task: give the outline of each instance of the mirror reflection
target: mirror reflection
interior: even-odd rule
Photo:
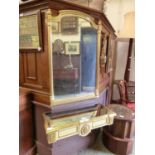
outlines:
[[[95,92],[96,80],[96,61],[97,39],[97,32],[95,28],[93,28],[90,22],[82,18],[72,15],[68,15],[57,19],[55,18],[52,19],[51,35],[52,41],[53,65],[53,73],[54,95],[55,99],[59,99],[73,96],[86,95]]]

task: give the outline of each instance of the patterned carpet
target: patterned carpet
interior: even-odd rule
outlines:
[[[103,144],[102,145],[101,138],[103,136],[99,135],[97,140],[93,147],[86,150],[82,151],[75,155],[116,155],[112,153],[108,150],[108,148],[107,150]],[[133,153],[129,155],[135,155],[134,151],[135,153],[135,151],[133,147]]]

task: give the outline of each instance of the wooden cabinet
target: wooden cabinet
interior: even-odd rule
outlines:
[[[34,126],[33,110],[31,100],[29,96],[30,95],[25,94],[21,94],[19,100],[19,154],[22,155],[27,155],[25,154],[31,155],[35,155],[35,148],[36,150],[34,138],[35,137]]]
[[[109,103],[111,89],[112,73],[112,58],[114,50],[113,46],[116,38],[115,31],[106,17],[102,12],[89,8],[84,7],[71,3],[58,0],[35,0],[21,3],[19,8],[20,12],[20,19],[25,19],[20,21],[20,40],[21,38],[20,57],[20,93],[31,93],[33,96],[33,100],[35,111],[36,136],[37,148],[40,155],[45,155],[52,154],[52,152],[57,152],[60,145],[58,144],[68,142],[65,149],[62,145],[63,155],[67,149],[73,140],[73,137],[69,137],[54,143],[48,144],[45,132],[43,114],[50,111],[54,115],[58,113],[77,110],[78,109],[89,108],[98,104],[103,106]],[[92,131],[91,134],[85,137],[80,137],[76,134],[77,141],[74,148],[78,151],[89,146],[93,142],[89,141],[95,136],[96,131]],[[33,18],[29,18],[32,16],[33,14]]]
[[[59,1],[44,1],[38,1],[26,2],[20,5],[20,18],[24,17],[25,21],[21,20],[20,23],[20,38],[25,39],[22,45],[24,44],[24,50],[20,47],[20,91],[28,92],[32,91],[34,95],[34,100],[49,105],[53,105],[64,104],[63,99],[68,100],[67,103],[73,103],[69,98],[74,98],[75,101],[85,100],[98,97],[107,87],[111,87],[112,67],[112,56],[115,37],[114,30],[104,14],[98,11],[88,8],[84,8],[74,4]],[[62,94],[55,91],[57,81],[54,80],[57,78],[56,70],[71,70],[75,68],[78,68],[79,80],[76,86],[80,93],[75,93],[74,97],[71,97],[69,93],[65,96],[56,96],[56,94]],[[38,35],[33,33],[33,25],[31,32],[31,27],[25,28],[27,27],[26,22],[30,24],[28,19],[32,14],[37,16],[38,28],[40,40],[42,41],[41,48],[39,45],[35,52],[35,50],[28,46],[29,44],[36,45],[37,40],[36,37]],[[85,97],[89,90],[90,94]],[[62,77],[64,75],[58,75]],[[45,98],[42,100],[39,98]],[[62,101],[60,103],[60,97]]]

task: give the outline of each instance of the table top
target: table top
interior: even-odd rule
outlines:
[[[117,104],[111,104],[107,107],[116,113],[116,117],[114,118],[125,119],[134,119],[135,118],[135,114],[132,110],[125,106]]]

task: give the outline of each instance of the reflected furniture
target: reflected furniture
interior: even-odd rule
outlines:
[[[113,66],[112,62],[116,38],[115,31],[106,17],[102,12],[96,10],[60,0],[34,0],[21,3],[19,7],[20,14],[19,25],[19,41],[20,52],[19,57],[20,89],[20,93],[30,93],[34,96],[32,102],[34,106],[35,114],[35,127],[37,151],[39,155],[55,155],[59,154],[66,155],[78,152],[94,143],[97,135],[97,128],[107,125],[112,124],[114,115],[110,115],[107,105],[110,103],[113,71]],[[102,104],[103,111],[108,111],[100,114],[101,116],[87,117],[87,111],[82,112],[84,109],[88,109],[94,106],[97,107]],[[84,137],[79,134],[83,131],[81,125],[87,126],[83,130],[92,129]],[[71,125],[66,129],[66,125],[62,128],[63,123]],[[61,117],[62,112],[63,114],[64,120],[62,124]],[[101,121],[98,122],[98,117],[101,117]],[[55,122],[52,124],[48,124],[48,122]],[[71,116],[66,115],[72,112]],[[68,149],[71,145],[73,149]],[[109,118],[111,117],[111,123]],[[49,138],[49,132],[50,136],[50,141]]]

